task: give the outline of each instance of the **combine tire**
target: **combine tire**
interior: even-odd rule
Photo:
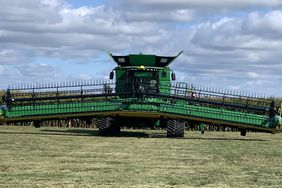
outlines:
[[[240,136],[246,136],[246,130],[241,130],[240,134],[242,135]]]
[[[41,121],[34,121],[33,124],[35,128],[40,128],[42,123]]]
[[[103,136],[107,136],[116,135],[120,133],[120,126],[117,126],[119,125],[113,123],[114,121],[112,117],[102,117],[104,118],[100,118],[98,121],[99,135]]]
[[[87,124],[85,125],[91,125],[92,123],[92,119],[86,119],[85,123]]]
[[[102,117],[104,118],[100,118],[98,121],[99,135],[109,135],[110,133],[110,127],[112,120],[112,118],[110,117]]]
[[[185,122],[181,122],[177,120],[168,120],[167,123],[167,137],[184,137],[185,126]]]

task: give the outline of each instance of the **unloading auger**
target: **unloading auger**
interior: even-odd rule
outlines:
[[[97,119],[97,125],[100,135],[111,135],[118,134],[122,126],[143,126],[154,127],[158,126],[166,128],[168,137],[184,137],[185,126],[200,124],[206,124],[223,125],[229,127],[236,127],[240,129],[242,135],[245,137],[247,130],[252,130],[273,133],[279,132],[282,123],[281,118],[276,110],[274,100],[268,97],[247,94],[242,92],[198,86],[184,82],[175,82],[176,76],[169,66],[182,52],[175,56],[162,56],[138,54],[132,54],[124,56],[110,55],[117,65],[110,74],[110,80],[86,80],[50,83],[40,83],[13,85],[8,88],[3,99],[5,105],[1,107],[0,114],[0,121],[8,123],[17,122],[33,122],[35,127],[40,127],[42,121],[62,119],[73,119],[78,118],[90,123],[93,118]]]

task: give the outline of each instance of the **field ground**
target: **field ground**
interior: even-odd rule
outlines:
[[[170,139],[165,137],[165,131],[137,130],[126,130],[118,137],[101,137],[97,135],[97,130],[89,129],[45,128],[36,129],[32,127],[16,127],[0,126],[0,187],[282,187],[282,134],[275,135],[259,133],[251,133],[244,137],[239,136],[239,133],[221,132],[206,132],[205,136],[197,132],[186,132],[185,139]]]

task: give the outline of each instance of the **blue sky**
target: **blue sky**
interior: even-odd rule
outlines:
[[[280,61],[282,57],[280,50],[282,46],[282,1],[274,0],[265,1],[261,0],[235,0],[223,1],[203,0],[140,0],[136,1],[128,0],[109,0],[103,1],[77,0],[20,0],[8,1],[0,0],[1,5],[0,12],[0,88],[5,89],[9,84],[28,82],[47,82],[83,79],[102,79],[107,78],[110,71],[114,68],[115,64],[107,54],[109,52],[116,54],[142,53],[164,55],[175,55],[183,49],[184,53],[171,65],[177,74],[178,81],[186,81],[191,83],[229,89],[249,91],[277,96],[281,96],[282,90],[279,86],[282,81],[282,65]]]

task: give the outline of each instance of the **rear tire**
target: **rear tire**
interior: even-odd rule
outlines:
[[[99,135],[104,136],[109,136],[116,135],[120,133],[120,126],[118,124],[114,123],[114,121],[112,117],[104,117],[99,119],[98,120],[98,125],[97,123],[99,130]]]
[[[98,123],[97,124],[99,131],[99,135],[103,135],[101,136],[108,135],[110,132],[110,127],[112,120],[112,118],[110,117],[105,117],[98,119]]]
[[[240,135],[242,136],[246,136],[246,132],[248,131],[245,130],[241,130]]]
[[[40,121],[35,121],[34,120],[33,125],[35,128],[40,128],[42,124],[42,122]]]
[[[172,119],[167,121],[167,137],[171,137],[173,138],[180,137],[184,137],[185,127],[185,122],[180,121]]]

